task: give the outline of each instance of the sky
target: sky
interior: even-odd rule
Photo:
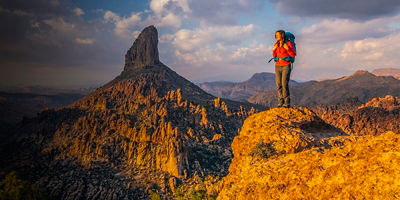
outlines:
[[[271,55],[275,31],[281,29],[292,32],[296,36],[297,54],[291,78],[300,81],[328,79],[349,75],[357,70],[366,70],[371,71],[378,68],[400,68],[400,0],[323,0],[163,0],[22,0],[0,0],[0,70],[0,87],[37,86],[72,88],[100,86],[120,74],[123,69],[125,53],[131,46],[142,29],[150,25],[155,25],[159,34],[159,52],[161,61],[182,76],[195,83],[210,81],[243,81],[249,79],[254,73],[265,72],[274,72],[274,62],[267,63]]]

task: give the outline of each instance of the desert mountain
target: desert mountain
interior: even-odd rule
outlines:
[[[392,76],[398,79],[400,79],[400,69],[398,68],[383,68],[379,69],[376,69],[371,72],[373,74],[377,76]]]
[[[266,90],[276,89],[275,74],[266,72],[261,72],[263,73],[258,73],[254,74],[251,78],[243,82],[229,82],[225,81],[209,82],[201,83],[200,86],[205,91],[218,97],[231,99],[234,100],[238,100],[247,99],[253,95],[258,92],[262,92]],[[295,81],[291,80],[289,84],[293,86],[299,85],[299,83]]]
[[[356,98],[363,103],[375,97],[384,97],[387,95],[400,96],[400,80],[390,76],[377,76],[367,71],[362,71],[360,70],[349,76],[346,76],[335,80],[315,81],[310,81],[297,86],[290,87],[291,97],[291,103],[294,105],[305,106],[328,105],[341,103],[347,100]],[[263,92],[254,95],[248,99],[249,102],[274,107],[277,103],[277,95],[275,90],[271,90]]]
[[[275,108],[268,111],[257,113],[247,118],[238,136],[236,136],[232,145],[234,156],[228,175],[219,182],[219,194],[217,199],[336,199],[396,199],[400,197],[398,181],[400,177],[400,135],[391,131],[359,136],[352,135],[332,127],[324,122],[313,112],[305,108]],[[365,119],[381,120],[379,117],[373,116]]]
[[[176,73],[159,60],[158,49],[158,34],[154,25],[144,29],[127,52],[125,56],[125,66],[121,74],[111,81],[68,106],[56,110],[52,109],[43,110],[36,118],[26,119],[21,122],[19,129],[13,132],[13,140],[2,145],[2,161],[2,173],[15,169],[52,197],[59,199],[136,199],[147,198],[149,190],[158,191],[166,197],[180,185],[190,186],[190,184],[205,177],[215,177],[226,174],[232,157],[231,144],[246,117],[265,107],[255,107],[251,104],[216,98]],[[16,144],[22,148],[15,149]]]

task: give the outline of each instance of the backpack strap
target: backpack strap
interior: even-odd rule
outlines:
[[[280,61],[278,60],[283,60],[289,62],[291,62],[291,57],[279,58],[275,57],[277,58],[274,58],[275,62]]]

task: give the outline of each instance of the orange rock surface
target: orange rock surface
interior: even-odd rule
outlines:
[[[400,134],[388,132],[377,135],[355,136],[323,135],[332,131],[324,131],[322,125],[318,131],[318,124],[314,129],[321,133],[318,137],[313,133],[304,129],[305,125],[314,123],[319,120],[310,110],[301,108],[277,108],[271,110],[255,114],[247,118],[239,135],[235,137],[232,145],[234,157],[229,169],[229,173],[219,184],[219,194],[218,199],[359,199],[400,199]],[[282,153],[266,158],[251,154],[252,149],[260,142],[273,144],[277,152]]]

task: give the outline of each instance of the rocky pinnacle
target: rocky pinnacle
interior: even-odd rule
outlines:
[[[124,71],[140,68],[145,66],[149,66],[154,65],[159,63],[158,42],[158,34],[157,29],[153,26],[148,26],[143,30],[134,42],[131,48],[127,52],[125,56],[125,62]]]

